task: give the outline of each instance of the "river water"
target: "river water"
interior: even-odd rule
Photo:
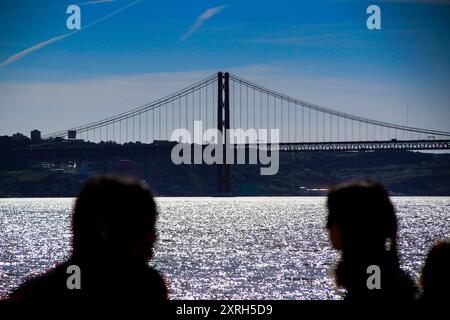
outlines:
[[[155,257],[151,264],[164,273],[170,286],[172,299],[341,299],[342,293],[333,286],[332,269],[338,255],[331,248],[324,228],[325,210],[325,197],[260,197],[206,198],[157,198],[160,214],[158,224],[159,240],[155,250]],[[70,216],[74,198],[22,198],[18,199],[0,199],[0,296],[5,296],[28,276],[44,271],[59,261],[63,261],[70,252]],[[425,254],[435,240],[450,236],[450,197],[393,197],[400,224],[399,247],[404,269],[416,278],[419,273]]]

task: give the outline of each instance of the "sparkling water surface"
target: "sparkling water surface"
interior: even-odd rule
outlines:
[[[341,299],[342,293],[335,288],[332,278],[332,269],[337,257],[336,252],[331,249],[324,225],[325,214],[325,197],[258,197],[206,198],[157,198],[160,214],[158,224],[159,240],[155,249],[155,257],[151,264],[164,273],[170,286],[172,299]],[[18,199],[0,199],[0,296],[5,296],[28,276],[39,273],[64,260],[70,253],[70,217],[74,198],[22,198]],[[418,276],[426,253],[434,241],[450,235],[450,197],[393,197],[400,223],[399,247],[402,260],[402,267],[414,277]]]

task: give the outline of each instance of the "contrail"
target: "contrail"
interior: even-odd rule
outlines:
[[[80,6],[85,5],[96,4],[98,3],[113,2],[117,0],[95,0],[93,1],[88,1],[83,3],[77,4]]]
[[[33,12],[37,12],[60,8],[65,7],[67,7],[67,5],[61,4],[62,5],[57,5],[42,7],[25,9],[21,10],[11,11],[6,11],[0,12],[0,15],[15,15]],[[93,1],[89,1],[78,3],[73,3],[74,5],[81,6],[97,4],[104,3],[108,3],[118,1],[116,0],[91,0]]]
[[[182,42],[186,40],[195,32],[202,26],[205,21],[211,18],[218,13],[223,10],[226,6],[224,4],[223,6],[215,7],[208,9],[199,16],[197,18],[193,24],[189,29],[181,38]]]
[[[142,1],[143,0],[137,0],[133,2],[112,12],[109,14],[83,27],[82,30],[86,29],[100,22],[117,14],[133,6]]]
[[[18,53],[13,55],[1,63],[0,62],[0,67],[6,66],[24,57],[29,54],[42,48],[52,43],[56,42],[72,35],[78,32],[86,29],[93,26],[98,23],[115,15],[133,6],[142,1],[143,0],[137,0],[110,13],[103,17],[98,19],[91,23],[83,27],[79,30],[75,30],[65,34],[53,37],[49,39],[39,43]],[[111,0],[99,0],[95,1],[88,1],[92,3],[104,2],[113,1]],[[83,3],[88,5],[88,2]]]
[[[0,67],[3,67],[12,63],[35,51],[52,43],[58,41],[71,35],[79,31],[80,30],[76,30],[69,33],[54,37],[42,42],[38,44],[13,55],[1,63],[0,62]]]

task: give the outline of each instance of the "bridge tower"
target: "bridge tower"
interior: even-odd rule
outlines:
[[[231,193],[231,169],[230,164],[227,164],[227,151],[229,150],[230,140],[229,130],[230,128],[230,110],[229,87],[229,73],[218,72],[218,98],[217,105],[218,109],[217,124],[217,128],[222,134],[223,140],[219,141],[219,144],[222,144],[223,152],[223,164],[217,164],[217,193],[220,195]]]

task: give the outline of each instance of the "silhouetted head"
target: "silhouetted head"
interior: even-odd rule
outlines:
[[[104,258],[137,260],[144,261],[152,257],[152,249],[156,236],[155,226],[157,215],[156,206],[150,189],[144,184],[132,179],[108,177],[97,177],[89,180],[80,193],[76,202],[72,220],[73,236],[73,256],[82,259],[104,259]]]
[[[338,186],[329,192],[327,204],[328,210],[328,216],[326,226],[330,233],[332,243],[335,248],[342,251],[358,251],[362,249],[365,251],[384,251],[386,248],[386,244],[389,244],[388,249],[395,249],[397,233],[397,221],[394,209],[389,199],[388,194],[381,184],[368,180],[346,183]]]
[[[367,276],[367,268],[372,265],[379,266],[383,275],[383,288],[387,289],[386,285],[393,285],[398,280],[394,280],[401,272],[399,266],[397,251],[397,221],[394,209],[389,199],[387,191],[380,184],[367,180],[341,184],[329,192],[327,204],[328,214],[326,225],[329,232],[331,241],[334,248],[341,251],[341,258],[337,266],[335,273],[337,284],[347,289],[352,296],[359,297],[374,293],[369,291],[366,284]]]
[[[426,298],[441,299],[445,297],[448,299],[450,287],[450,277],[449,273],[450,267],[450,238],[445,240],[442,240],[433,245],[426,258],[422,272],[420,281]]]

